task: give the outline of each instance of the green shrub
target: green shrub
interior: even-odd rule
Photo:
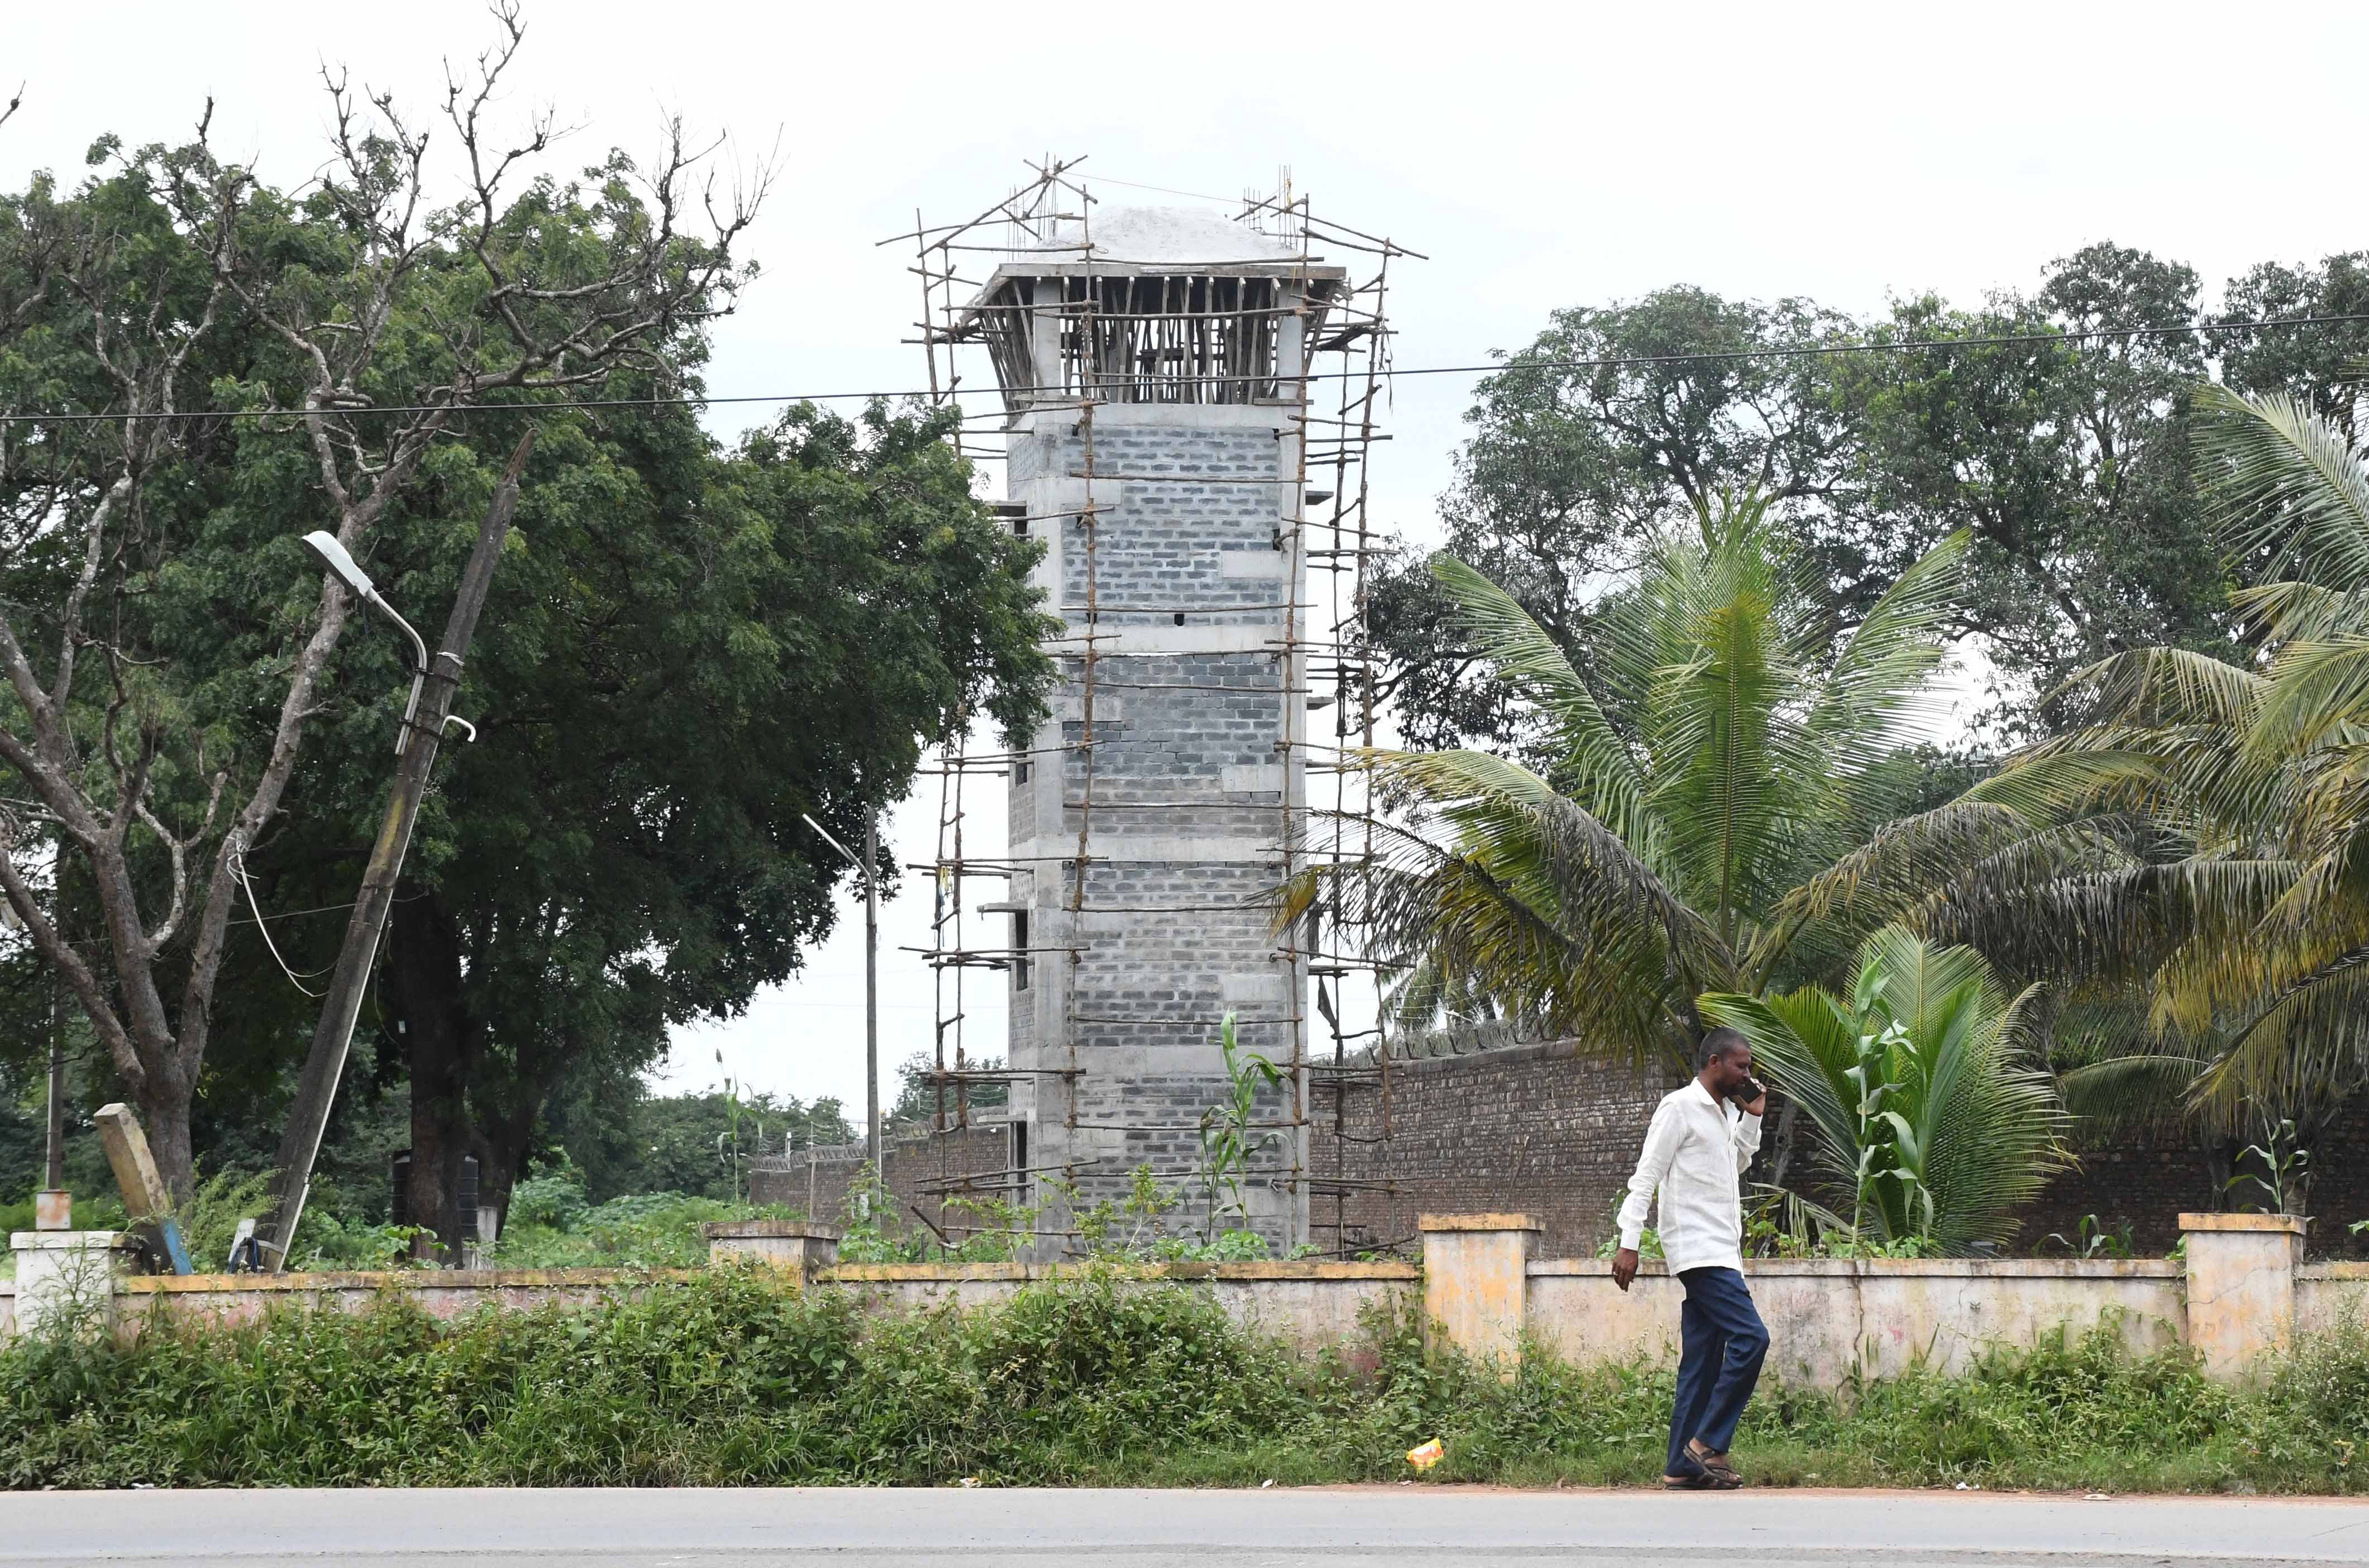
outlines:
[[[992,1484],[1206,1484],[1401,1479],[1407,1448],[1436,1436],[1447,1445],[1439,1480],[1648,1483],[1660,1470],[1673,1375],[1666,1368],[1571,1365],[1534,1351],[1510,1380],[1455,1356],[1426,1354],[1409,1317],[1374,1314],[1351,1355],[1308,1358],[1231,1322],[1205,1286],[1138,1281],[1102,1268],[981,1310],[864,1315],[851,1292],[790,1289],[763,1269],[713,1269],[590,1308],[487,1309],[455,1323],[434,1321],[398,1292],[355,1315],[285,1308],[235,1330],[154,1320],[132,1346],[30,1337],[0,1350],[0,1486],[943,1483],[975,1475]],[[2110,1331],[1988,1357],[1954,1377],[1924,1370],[1824,1393],[1764,1383],[1738,1438],[1739,1461],[1760,1482],[2311,1492],[2363,1490],[2352,1456],[2369,1438],[2369,1334],[2355,1325],[2298,1346],[2251,1392],[2210,1383],[2183,1352],[2131,1356]]]
[[[498,1267],[576,1267],[692,1268],[707,1262],[707,1245],[700,1228],[704,1221],[746,1218],[756,1212],[744,1205],[671,1192],[623,1196],[597,1207],[570,1208],[563,1191],[531,1194],[535,1202],[522,1216],[514,1198],[509,1219],[492,1260]],[[521,1183],[521,1192],[538,1185]]]
[[[550,1173],[531,1177],[515,1184],[504,1220],[510,1227],[525,1226],[561,1230],[572,1229],[590,1207],[580,1174],[568,1166]]]

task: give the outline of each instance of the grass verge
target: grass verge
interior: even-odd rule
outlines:
[[[757,1271],[719,1269],[589,1310],[486,1310],[453,1324],[432,1320],[396,1293],[359,1315],[286,1310],[235,1331],[156,1322],[128,1348],[47,1334],[0,1349],[0,1483],[8,1486],[908,1483],[1231,1485],[1405,1478],[1404,1449],[1437,1436],[1448,1453],[1430,1479],[1542,1484],[1646,1484],[1657,1474],[1670,1389],[1666,1368],[1570,1366],[1539,1354],[1510,1382],[1453,1356],[1425,1356],[1410,1322],[1376,1321],[1352,1354],[1309,1360],[1230,1323],[1204,1289],[1091,1275],[981,1310],[866,1318],[837,1291],[792,1292]],[[2298,1347],[2254,1391],[2222,1389],[2178,1353],[2134,1359],[2106,1333],[1991,1358],[1956,1377],[1923,1372],[1827,1393],[1763,1385],[1736,1448],[1755,1480],[1773,1484],[1950,1484],[2121,1491],[2366,1491],[2352,1457],[2369,1434],[2369,1336],[2355,1327]]]

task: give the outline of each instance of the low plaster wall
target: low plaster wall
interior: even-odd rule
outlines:
[[[2073,1338],[2109,1320],[2132,1351],[2145,1354],[2183,1341],[2184,1271],[2177,1263],[2033,1260],[1759,1260],[1745,1265],[1754,1299],[1771,1333],[1770,1370],[1789,1382],[1833,1388],[1857,1370],[1874,1376],[1894,1376],[1919,1361],[1949,1372],[1961,1369],[1988,1346],[2031,1346],[2060,1327]],[[1612,1283],[1608,1261],[1534,1261],[1528,1267],[1527,1322],[1532,1337],[1574,1362],[1676,1359],[1683,1287],[1655,1265],[1645,1265],[1626,1294]]]
[[[1131,1278],[1176,1282],[1207,1288],[1230,1318],[1311,1355],[1356,1340],[1368,1310],[1402,1310],[1417,1300],[1424,1272],[1412,1263],[1311,1262],[1179,1264],[1123,1270]],[[1006,1300],[1028,1286],[1080,1276],[1075,1266],[1018,1264],[841,1265],[818,1272],[816,1285],[856,1291],[868,1308],[916,1311],[951,1303],[966,1309]]]
[[[1745,1265],[1757,1301],[1773,1333],[1772,1368],[1793,1383],[1831,1388],[1856,1375],[1892,1376],[1918,1364],[1954,1372],[1991,1347],[2026,1347],[2109,1323],[2134,1354],[2187,1345],[2212,1376],[2242,1381],[2297,1333],[2320,1333],[2369,1315],[2369,1264],[2299,1265],[2304,1222],[2285,1216],[2185,1214],[2185,1261],[1985,1260],[1760,1260]],[[1674,1356],[1683,1287],[1649,1263],[1625,1294],[1613,1286],[1608,1261],[1537,1259],[1540,1224],[1527,1214],[1422,1216],[1425,1262],[1180,1264],[1120,1268],[1127,1278],[1205,1289],[1232,1320],[1311,1354],[1356,1344],[1368,1314],[1418,1310],[1433,1336],[1510,1368],[1527,1345],[1539,1345],[1577,1364]],[[481,1310],[593,1305],[693,1271],[585,1270],[120,1277],[113,1299],[120,1333],[135,1334],[161,1315],[227,1325],[249,1322],[279,1303],[350,1311],[397,1290],[440,1319]],[[762,1221],[709,1228],[712,1258],[773,1268],[788,1287],[853,1292],[866,1310],[908,1312],[1001,1303],[1030,1286],[1081,1275],[1081,1265],[833,1265],[836,1234],[801,1222]],[[26,1312],[26,1255],[53,1242],[29,1232],[12,1237],[21,1275],[13,1288],[0,1281],[0,1333]],[[85,1246],[112,1240],[103,1233],[71,1233]]]
[[[522,1311],[555,1303],[581,1307],[638,1294],[655,1282],[692,1278],[697,1271],[571,1270],[400,1271],[269,1276],[131,1276],[117,1281],[118,1335],[132,1338],[159,1316],[225,1326],[250,1322],[283,1304],[352,1312],[396,1292],[439,1320],[455,1320],[486,1307]],[[1419,1294],[1423,1271],[1412,1263],[1345,1263],[1310,1260],[1276,1263],[1180,1264],[1125,1269],[1120,1272],[1141,1282],[1164,1281],[1206,1288],[1230,1319],[1311,1355],[1356,1341],[1368,1310],[1405,1310]],[[811,1271],[811,1288],[855,1292],[868,1310],[919,1311],[950,1304],[967,1309],[1004,1302],[1029,1286],[1080,1276],[1076,1266],[1010,1264],[841,1265]],[[0,1336],[11,1331],[14,1313],[0,1320]],[[13,1309],[13,1291],[0,1299]]]
[[[551,1270],[417,1270],[277,1275],[131,1276],[118,1282],[118,1332],[133,1336],[156,1314],[229,1326],[255,1321],[276,1306],[288,1303],[349,1312],[363,1310],[385,1294],[399,1293],[434,1318],[452,1322],[487,1306],[521,1311],[554,1303],[588,1307],[614,1297],[630,1297],[658,1280],[692,1277],[695,1271],[635,1271],[591,1268]]]
[[[2306,1265],[2295,1272],[2295,1325],[2298,1332],[2308,1334],[2327,1333],[2350,1324],[2369,1324],[2369,1263],[2350,1262]]]

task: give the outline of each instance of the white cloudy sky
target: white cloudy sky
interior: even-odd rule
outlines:
[[[1219,196],[1271,187],[1282,165],[1335,216],[1429,252],[1394,292],[1402,364],[1465,363],[1530,337],[1549,309],[1688,281],[1738,296],[1804,295],[1854,312],[1928,287],[1956,299],[2032,283],[2048,259],[2100,238],[2142,246],[2197,266],[2209,288],[2260,258],[2305,259],[2358,246],[2359,85],[2369,13],[2357,6],[2123,4],[1364,6],[1036,7],[529,0],[530,44],[514,79],[513,109],[547,102],[584,129],[562,152],[586,164],[612,143],[647,149],[668,112],[731,136],[744,159],[778,149],[779,181],[751,244],[767,274],[721,334],[710,384],[719,395],[856,390],[912,384],[913,282],[882,236],[984,207],[1021,174],[1022,156],[1090,155],[1089,174]],[[217,145],[292,185],[320,166],[325,113],[315,74],[326,60],[431,111],[446,55],[467,56],[491,36],[481,6],[439,0],[372,7],[238,0],[13,8],[0,35],[0,93],[25,81],[25,109],[0,132],[0,179],[14,189],[36,166],[69,174],[102,130],[139,142],[181,136],[212,94]],[[667,1082],[697,1086],[729,1070],[750,1085],[863,1101],[860,919],[815,954],[809,974],[734,1021],[680,1040]],[[1420,535],[1448,472],[1466,383],[1449,377],[1402,383],[1376,476],[1384,517]],[[926,972],[893,950],[885,955],[884,1061],[927,1046]],[[895,832],[907,859],[928,857],[933,812],[908,809]],[[921,941],[920,898],[892,908],[884,947]],[[727,409],[714,423],[727,435],[755,416]],[[1001,1020],[975,1006],[975,1026],[998,1038]]]

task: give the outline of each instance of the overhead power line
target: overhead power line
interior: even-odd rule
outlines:
[[[1593,370],[1878,354],[1954,351],[1975,348],[2033,346],[2369,323],[2369,312],[2278,318],[2272,317],[2157,327],[2102,328],[1975,337],[1917,338],[1653,355],[1562,359],[1506,358],[1478,363],[1382,368],[1374,373],[1384,379],[1532,371]],[[990,383],[933,393],[922,387],[852,391],[635,398],[578,399],[512,403],[424,404],[326,408],[318,412],[338,418],[445,413],[512,414],[761,405],[1046,393],[1069,395],[1069,386],[1003,387]],[[137,421],[303,418],[308,409],[270,408],[110,412],[0,413],[0,425],[116,423]],[[1315,383],[1367,372],[1313,372],[1295,377],[1247,374],[1180,379]]]

